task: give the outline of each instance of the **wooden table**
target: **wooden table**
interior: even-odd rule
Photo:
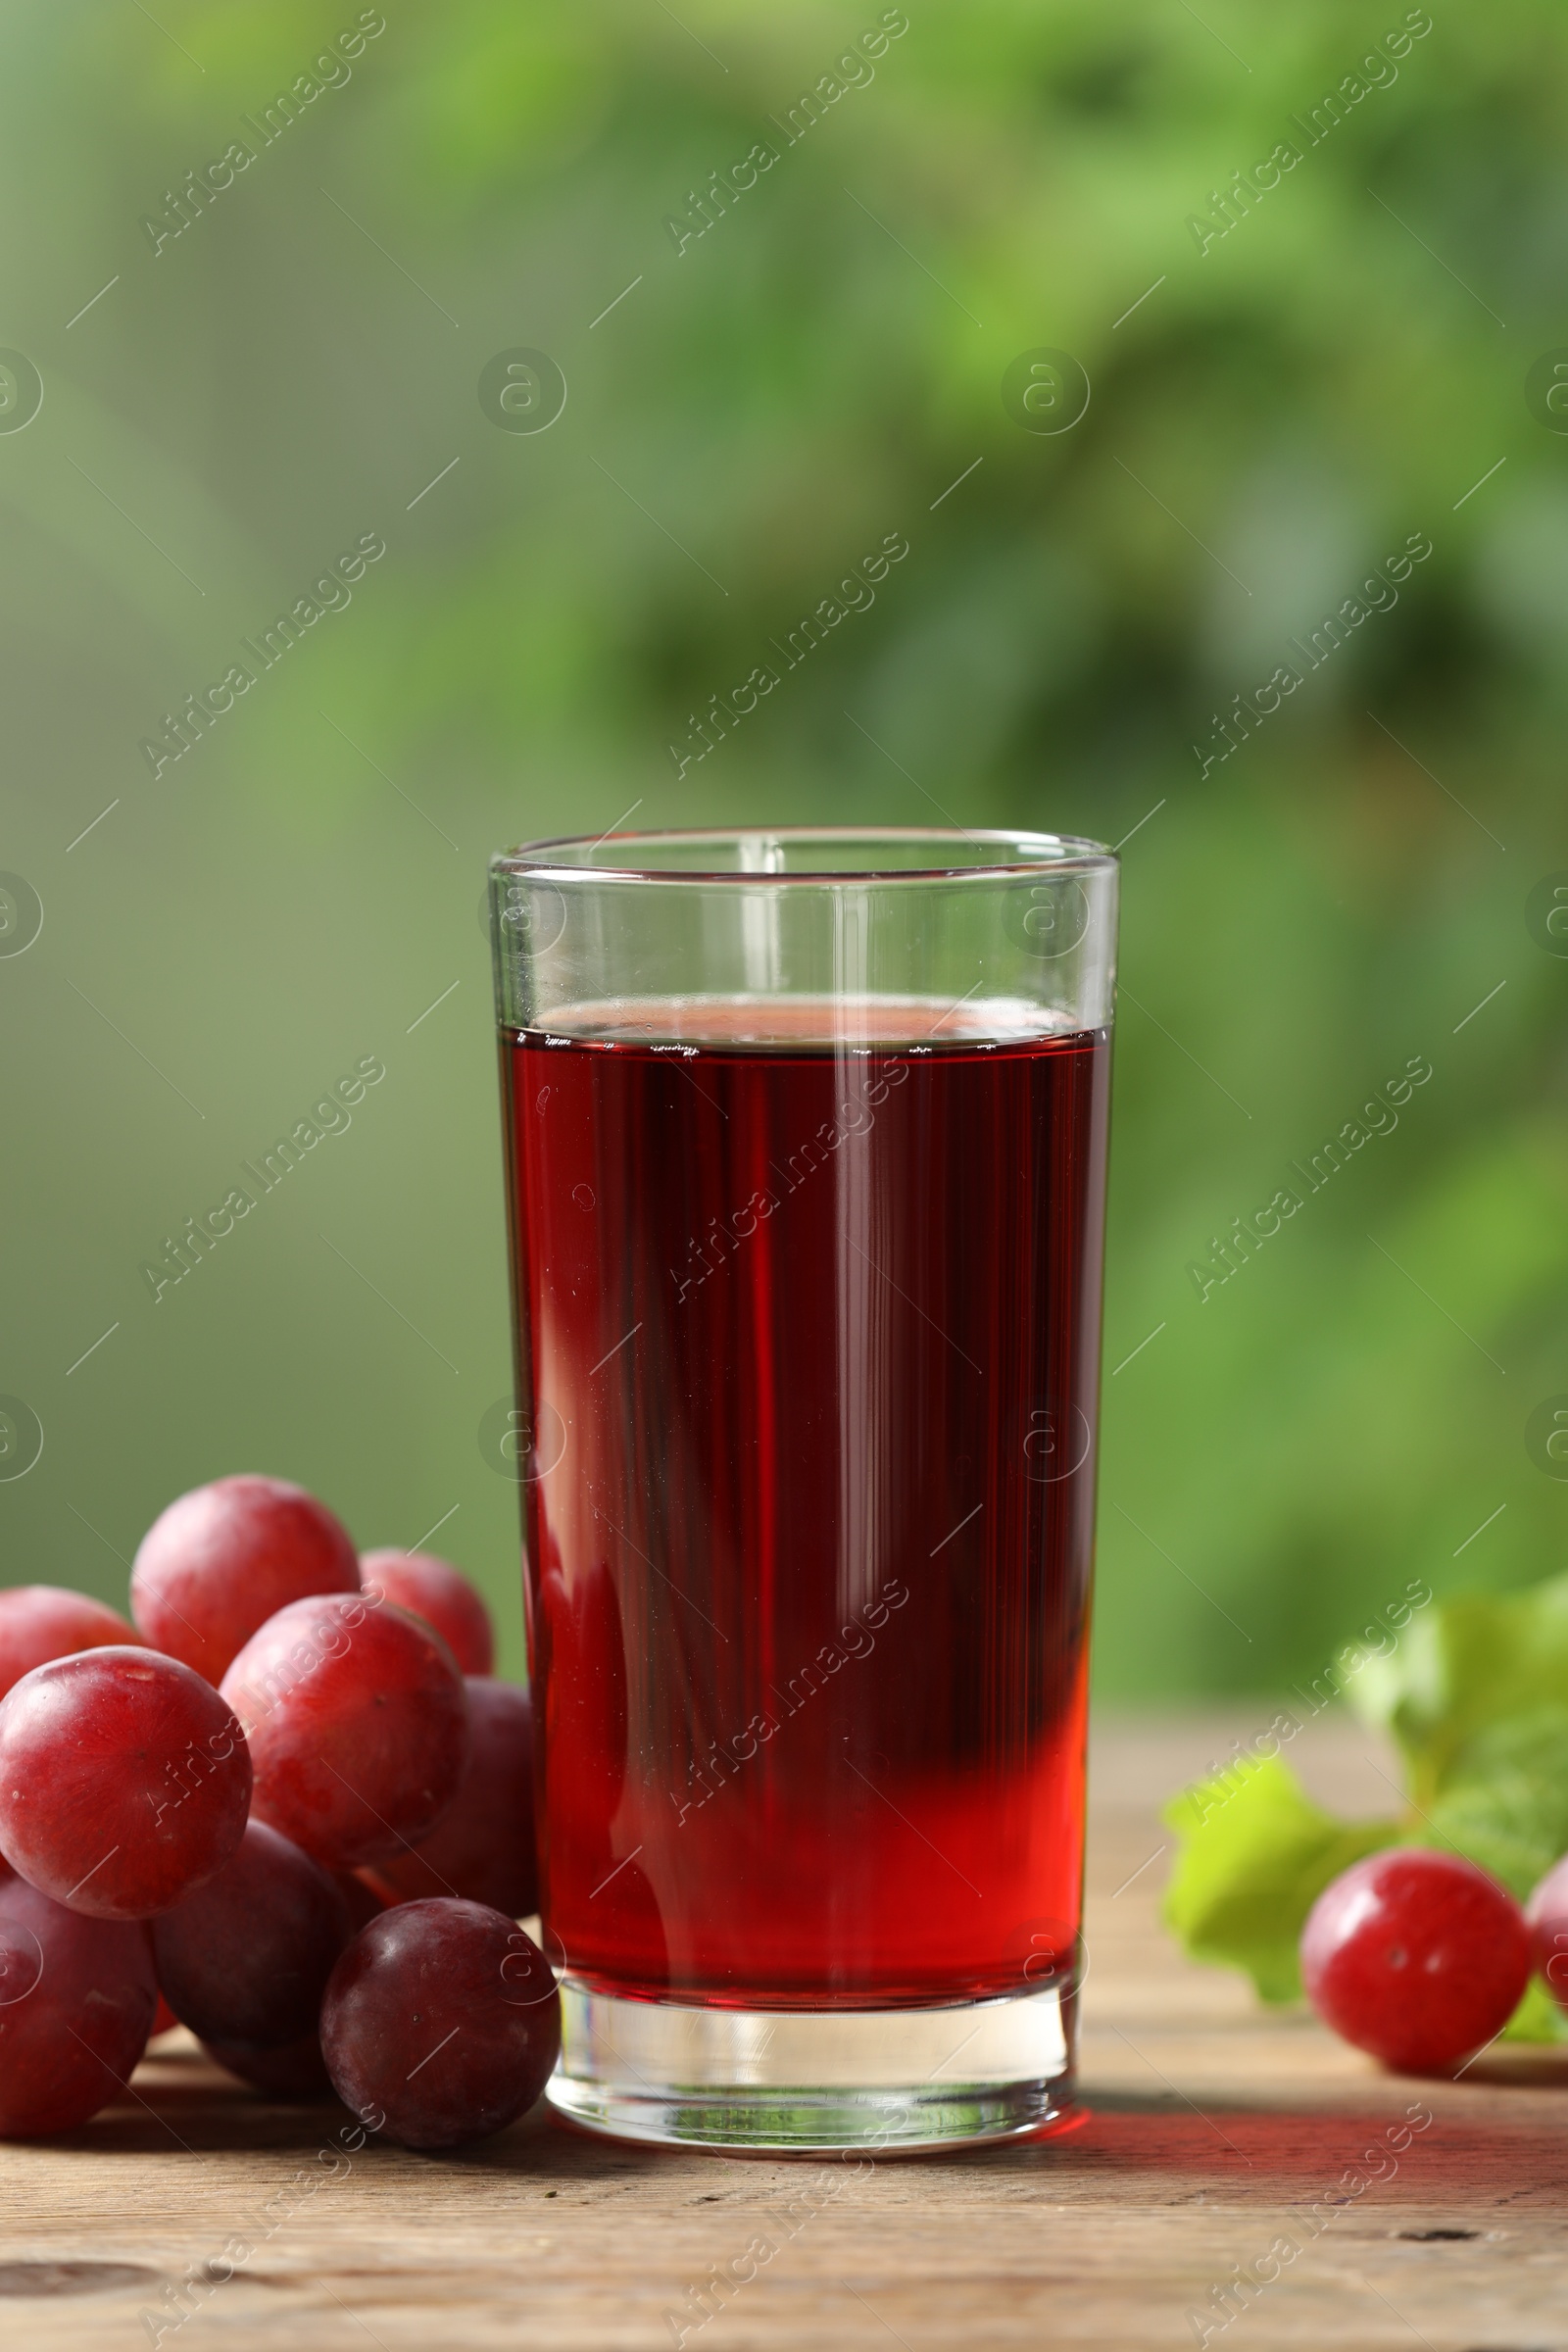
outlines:
[[[674,2309],[701,2352],[905,2345],[907,2352],[1064,2344],[1129,2347],[1209,2344],[1510,2352],[1568,2345],[1568,2054],[1519,2052],[1483,2059],[1462,2085],[1425,2085],[1384,2077],[1301,2017],[1261,2014],[1240,1979],[1185,1964],[1157,1926],[1159,1797],[1270,1717],[1264,1708],[1233,1723],[1105,1730],[1096,1745],[1083,2085],[1091,2120],[1068,2137],[990,2152],[850,2168],[641,2151],[579,2139],[537,2115],[469,2156],[428,2161],[377,2146],[334,2166],[318,2158],[339,2126],[334,2110],[282,2111],[237,2091],[189,2047],[146,2061],[128,2098],[66,2143],[0,2149],[0,2320],[8,2345],[296,2352],[497,2347],[528,2352],[672,2345]],[[1324,1798],[1385,1810],[1389,1796],[1361,1734],[1331,1725],[1297,1742],[1308,1782]],[[779,2253],[698,2329],[687,2291],[763,2234]],[[236,2239],[255,2249],[220,2284],[202,2270]]]

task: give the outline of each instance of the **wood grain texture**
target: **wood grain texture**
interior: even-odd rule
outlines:
[[[377,2146],[332,2158],[339,2113],[270,2108],[175,2041],[142,2066],[130,2096],[68,2141],[0,2148],[0,2329],[19,2347],[270,2352],[644,2352],[675,2342],[672,2310],[702,2352],[1030,2346],[1166,2347],[1198,2343],[1197,2311],[1228,2352],[1275,2345],[1340,2352],[1517,2352],[1568,2343],[1568,2052],[1493,2054],[1456,2086],[1384,2078],[1302,2017],[1260,2014],[1241,1981],[1186,1964],[1157,1926],[1161,1796],[1268,1717],[1104,1733],[1097,1743],[1082,2081],[1090,2120],[1056,2141],[944,2159],[791,2163],[647,2152],[580,2139],[537,2115],[474,2153],[431,2161]],[[1324,1725],[1297,1742],[1310,1784],[1332,1800],[1384,1811],[1390,1795],[1362,1734]],[[779,2250],[699,2328],[688,2291],[760,2236]],[[1228,2326],[1212,2295],[1285,2237],[1300,2245],[1275,2280],[1236,2299]],[[183,2284],[239,2243],[252,2249],[220,2283]],[[1390,2154],[1415,2103],[1433,2120]]]

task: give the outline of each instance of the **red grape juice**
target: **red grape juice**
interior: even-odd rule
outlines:
[[[556,1959],[600,1991],[725,2005],[831,2009],[961,2001],[1039,1985],[1069,1967],[1079,1920],[1108,1054],[1106,1032],[1043,1033],[1021,1004],[944,1012],[914,1000],[820,1004],[785,998],[576,1008],[564,1028],[503,1037],[530,1645],[536,1707],[542,1909]]]

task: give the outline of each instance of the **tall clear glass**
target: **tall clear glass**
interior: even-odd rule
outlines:
[[[564,2056],[549,2095],[567,2117],[620,2137],[758,2148],[920,2147],[1040,2132],[1069,2113],[1083,1851],[1087,1630],[1093,1544],[1105,1144],[1116,903],[1116,861],[1095,843],[1035,834],[766,829],[536,843],[491,860],[491,887],[510,1212],[527,1629],[535,1695],[543,1922],[563,1993]]]

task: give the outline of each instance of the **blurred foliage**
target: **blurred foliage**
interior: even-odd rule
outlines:
[[[0,30],[0,164],[10,199],[0,335],[43,373],[42,413],[0,444],[10,805],[4,858],[43,898],[44,933],[0,971],[8,1044],[6,1340],[0,1381],[43,1419],[42,1460],[0,1494],[8,1578],[60,1577],[114,1594],[140,1530],[174,1490],[225,1469],[263,1466],[318,1485],[367,1543],[439,1538],[504,1603],[516,1663],[514,1494],[481,1459],[474,1430],[508,1381],[499,1173],[479,898],[484,852],[532,833],[709,819],[1028,822],[1127,843],[1107,1318],[1099,1679],[1119,1694],[1269,1688],[1313,1671],[1353,1614],[1405,1583],[1517,1585],[1558,1564],[1568,1493],[1525,1449],[1530,1410],[1568,1383],[1563,1001],[1568,969],[1526,926],[1530,890],[1568,861],[1559,748],[1568,628],[1568,446],[1525,402],[1530,366],[1567,338],[1566,35],[1543,0],[1434,16],[1314,145],[1299,124],[1405,17],[1401,10],[936,0],[788,144],[789,111],[882,15],[708,0],[402,6],[221,193],[157,249],[141,222],[302,74],[357,9],[17,0]],[[136,1266],[365,1053],[389,1079],[180,1289],[153,1304]],[[366,529],[389,554],[196,748],[154,779],[136,745]],[[713,754],[679,772],[668,748],[890,529],[911,557]],[[1434,1077],[1236,1276],[1201,1300],[1186,1270],[1416,1054]],[[1414,533],[1434,552],[1231,757],[1202,770],[1215,720]],[[1074,354],[1094,387],[1086,416],[1057,437],[1021,431],[998,391],[1008,363],[1042,345]],[[548,351],[570,392],[548,433],[499,432],[475,396],[483,364],[513,346]],[[1204,249],[1187,223],[1286,139],[1301,159]],[[665,226],[762,139],[779,157],[700,237]]]
[[[1177,1837],[1177,1855],[1163,1904],[1166,1922],[1193,1956],[1247,1971],[1263,1999],[1283,2002],[1300,1994],[1298,1943],[1315,1899],[1354,1859],[1392,1844],[1413,1844],[1456,1852],[1486,1871],[1524,1904],[1562,1857],[1568,1837],[1568,1578],[1561,1574],[1506,1597],[1465,1593],[1417,1616],[1404,1604],[1373,1647],[1346,1646],[1324,1700],[1285,1712],[1227,1763],[1183,1790],[1164,1807],[1163,1819]],[[1344,1695],[1363,1720],[1391,1738],[1400,1750],[1406,1785],[1399,1818],[1374,1822],[1338,1820],[1309,1801],[1281,1752],[1331,1695]],[[1561,2010],[1545,1984],[1531,1984],[1507,2030],[1517,2039],[1554,2041],[1568,2034]]]

